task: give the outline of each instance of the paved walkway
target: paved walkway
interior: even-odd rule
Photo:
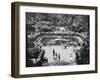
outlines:
[[[53,55],[53,51],[54,49],[56,54],[57,52],[57,55],[60,55],[60,60],[57,61],[62,62],[66,62],[75,64],[76,55],[74,51],[74,47],[72,46],[66,48],[66,49],[62,46],[60,46],[56,45],[58,46],[54,45],[55,46],[46,46],[41,48],[45,50],[45,55],[44,56],[48,58],[48,63],[56,63],[56,61],[54,59]]]

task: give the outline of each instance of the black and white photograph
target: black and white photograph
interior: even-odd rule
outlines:
[[[70,5],[46,4],[38,3],[16,2],[12,4],[12,58],[12,76],[17,77],[33,77],[48,76],[63,75],[78,74],[93,73],[97,73],[97,23],[97,7],[93,6],[88,6]]]
[[[70,14],[45,13],[27,12],[25,13],[26,21],[26,67],[34,67],[51,66],[57,66],[80,65],[85,65],[90,63],[90,36],[89,32],[90,26],[89,27],[90,21],[90,16],[88,15]]]

